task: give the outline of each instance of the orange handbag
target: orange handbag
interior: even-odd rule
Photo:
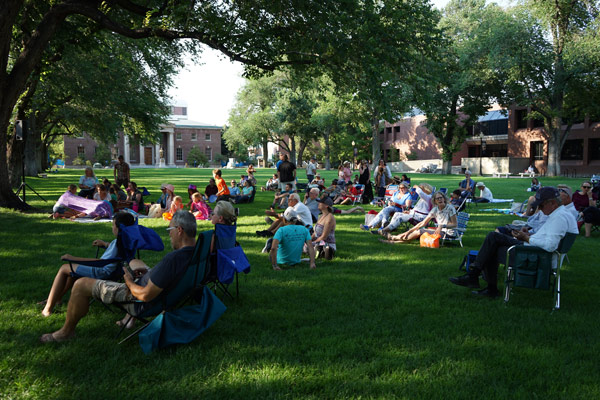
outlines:
[[[435,248],[439,248],[440,243],[439,243],[441,236],[440,234],[431,234],[427,232],[424,232],[420,237],[420,246],[423,247]]]

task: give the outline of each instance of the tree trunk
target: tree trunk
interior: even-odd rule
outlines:
[[[263,154],[264,166],[266,169],[268,166],[269,159],[268,150],[268,141],[264,140],[262,143]]]
[[[330,157],[330,130],[326,130],[324,134],[324,139],[325,147],[324,151],[325,155],[325,168],[328,172],[331,168]]]
[[[376,112],[374,113],[371,119],[372,133],[372,165],[377,166],[379,162],[381,150],[380,150],[379,127],[379,119]]]
[[[560,133],[556,132],[557,128],[552,128],[552,132],[548,136],[548,168],[546,174],[549,176],[560,176],[560,155],[561,151],[560,147],[560,143],[557,137],[560,137]]]
[[[289,141],[290,139],[290,161],[296,165],[297,167],[296,156],[296,148],[295,137],[291,136],[290,135]]]
[[[451,160],[443,160],[442,163],[442,174],[448,175],[451,174],[452,168],[452,164]]]
[[[298,152],[297,167],[300,168],[302,167],[303,159],[303,154],[308,143],[304,140],[301,140],[300,143],[299,151]]]

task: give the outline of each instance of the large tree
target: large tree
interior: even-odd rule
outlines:
[[[25,174],[33,175],[39,172],[46,157],[46,147],[60,135],[87,132],[100,143],[109,144],[115,142],[117,131],[125,131],[127,135],[135,136],[140,140],[153,139],[160,123],[164,121],[169,113],[166,103],[168,99],[166,92],[172,83],[171,78],[182,64],[183,46],[171,45],[161,40],[153,39],[137,41],[103,31],[98,31],[93,34],[76,38],[77,45],[73,44],[73,33],[59,42],[60,46],[51,50],[51,60],[43,59],[38,73],[32,75],[29,81],[35,85],[36,91],[29,90],[27,96],[23,96],[16,105],[20,115],[24,115],[26,123],[25,148],[35,147],[34,151],[25,152]],[[9,152],[10,165],[14,167],[19,165],[20,152]],[[13,179],[20,174],[20,168],[15,168],[16,172],[10,175]],[[16,147],[14,141],[11,147]]]
[[[418,104],[426,116],[426,125],[430,133],[435,136],[442,150],[443,173],[451,174],[451,163],[453,155],[460,149],[468,133],[468,128],[474,124],[480,116],[485,114],[494,101],[498,93],[497,81],[490,65],[488,44],[489,32],[503,12],[496,4],[486,5],[486,0],[452,0],[443,11],[443,17],[440,22],[440,28],[444,33],[446,39],[438,49],[439,57],[435,62],[431,62],[424,78],[425,89],[418,93]]]
[[[139,1],[131,0],[58,0],[51,2],[40,0],[5,0],[0,5],[0,206],[19,208],[25,207],[11,190],[7,167],[7,142],[13,130],[9,128],[17,101],[27,90],[27,85],[51,43],[67,21],[78,18],[86,22],[81,29],[88,30],[105,29],[133,39],[156,37],[171,40],[189,38],[220,51],[229,58],[247,64],[249,75],[260,69],[272,70],[282,65],[305,65],[317,63],[335,68],[344,64],[356,29],[360,23],[357,17],[364,14],[365,3],[361,1],[327,2],[316,2],[272,0],[243,0],[234,2],[181,0],[168,1],[156,0]],[[369,12],[377,11],[368,6]],[[412,15],[404,19],[416,18]]]
[[[599,2],[591,0],[528,0],[522,6],[516,7],[506,16],[505,23],[495,30],[496,39],[490,45],[493,54],[496,70],[501,72],[500,79],[505,88],[501,100],[506,107],[515,104],[528,107],[531,111],[529,117],[544,120],[544,133],[548,142],[548,176],[560,175],[560,159],[562,149],[574,122],[580,120],[586,114],[596,117],[600,116],[600,104],[598,94],[600,64],[598,58],[600,43],[598,36]]]

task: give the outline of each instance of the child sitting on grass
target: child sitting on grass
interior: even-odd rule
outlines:
[[[208,220],[210,217],[210,207],[203,201],[201,193],[196,193],[192,194],[192,203],[190,207],[190,212],[195,216],[196,220]]]
[[[162,216],[165,221],[170,221],[175,213],[180,210],[183,209],[183,202],[181,196],[175,196],[171,205],[170,210],[169,212],[165,212]]]

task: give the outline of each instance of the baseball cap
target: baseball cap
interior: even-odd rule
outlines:
[[[535,209],[543,202],[549,200],[558,198],[560,194],[558,190],[554,187],[546,186],[537,191],[535,196],[535,200],[532,204],[531,207]]]
[[[476,187],[485,187],[485,184],[482,182],[477,182]]]
[[[298,219],[296,211],[293,208],[289,207],[284,211],[283,216],[286,221],[291,221],[296,220]]]

